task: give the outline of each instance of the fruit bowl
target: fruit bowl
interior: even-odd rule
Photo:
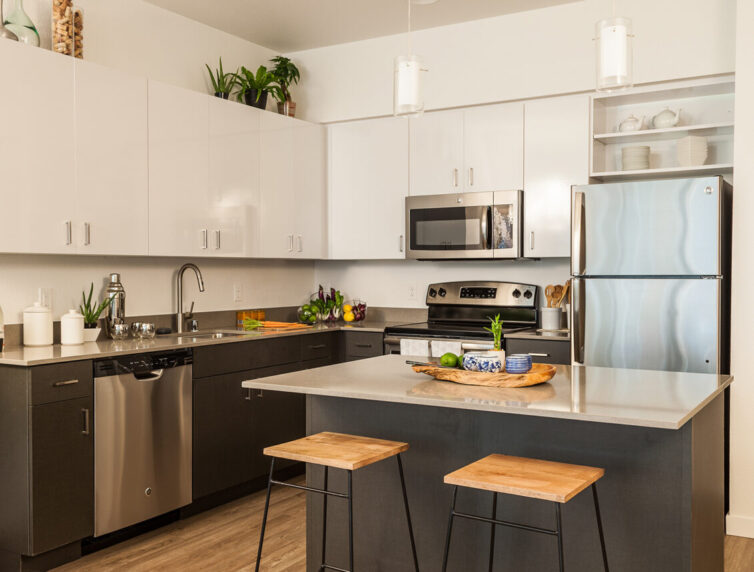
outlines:
[[[364,321],[366,317],[367,307],[366,303],[365,303],[360,300],[353,300],[352,304],[345,304],[343,307],[343,319],[347,322],[359,322]]]

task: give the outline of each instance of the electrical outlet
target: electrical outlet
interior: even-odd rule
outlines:
[[[243,292],[242,285],[240,284],[234,284],[233,287],[233,301],[236,302],[241,302],[243,299]]]
[[[408,299],[411,300],[415,300],[417,296],[417,287],[413,284],[409,286],[408,293]]]

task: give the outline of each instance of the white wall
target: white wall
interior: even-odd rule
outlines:
[[[22,309],[36,300],[38,287],[53,288],[53,315],[56,320],[68,309],[78,307],[82,293],[94,281],[95,293],[100,294],[111,272],[119,272],[127,294],[126,311],[129,316],[175,313],[175,275],[178,268],[189,260],[180,258],[156,258],[54,255],[5,255],[0,255],[0,304],[4,311],[6,324],[21,323]],[[312,262],[299,261],[229,260],[197,259],[191,261],[198,265],[203,274],[206,290],[203,294],[198,292],[196,279],[190,270],[184,277],[184,303],[186,311],[194,299],[196,312],[296,305],[303,303],[314,289],[314,267]],[[233,301],[233,287],[236,283],[242,286],[242,301]]]
[[[371,306],[417,308],[424,308],[427,287],[429,283],[466,280],[495,280],[531,283],[542,286],[552,283],[564,283],[570,275],[568,259],[552,259],[537,261],[479,261],[457,262],[403,261],[340,261],[320,262],[316,263],[315,282],[340,288],[347,298],[361,298]],[[415,296],[409,295],[412,289]]]
[[[730,511],[727,521],[728,534],[754,538],[754,446],[754,416],[754,388],[751,367],[752,333],[751,325],[754,321],[754,308],[749,295],[750,285],[754,279],[754,225],[754,165],[751,160],[754,149],[754,41],[750,27],[754,19],[754,3],[749,0],[738,0],[736,70],[736,83],[735,180],[733,235],[732,372],[735,378],[731,391],[731,440]]]
[[[414,51],[423,57],[426,64],[425,102],[427,110],[590,90],[594,88],[594,49],[592,40],[596,21],[611,14],[610,0],[583,0],[569,4],[421,31],[413,33]],[[623,0],[617,2],[617,13],[633,18],[635,34],[635,81],[641,83],[730,72],[734,69],[735,0]],[[407,51],[405,34],[292,53],[301,68],[302,80],[294,91],[299,114],[303,119],[324,122],[392,114],[392,58]]]
[[[204,64],[208,63],[214,70],[221,55],[225,71],[231,71],[242,65],[256,69],[276,53],[266,48],[189,19],[140,0],[76,0],[75,4],[84,11],[84,59],[196,91],[209,92],[212,87]],[[50,49],[51,0],[25,0],[25,7],[41,34],[41,46]],[[9,12],[11,2],[5,1],[5,11]]]

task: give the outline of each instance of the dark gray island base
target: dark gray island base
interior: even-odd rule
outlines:
[[[474,387],[467,398],[453,407],[441,393],[445,384],[437,381],[439,391],[421,391],[429,396],[424,402],[415,398],[415,385],[427,383],[423,378],[400,375],[410,399],[395,402],[402,385],[394,379],[385,380],[385,399],[379,398],[369,379],[361,388],[357,377],[347,384],[342,375],[355,373],[353,369],[335,366],[247,382],[249,386],[307,393],[307,432],[333,431],[409,442],[404,462],[420,567],[427,571],[440,571],[452,488],[443,484],[443,475],[493,452],[601,467],[607,472],[598,485],[609,563],[612,571],[722,571],[724,538],[724,389],[731,381],[727,376],[696,376],[692,374],[671,374],[654,396],[645,396],[648,410],[639,413],[636,402],[627,407],[636,424],[618,416],[620,399],[631,402],[622,374],[652,378],[661,372],[606,370],[602,381],[596,368],[561,368],[551,383],[551,396],[535,401],[496,401],[487,391],[474,408]],[[355,569],[361,571],[407,571],[413,569],[396,463],[390,459],[354,472]],[[563,506],[565,569],[581,571],[602,570],[600,547],[591,495],[586,491]],[[496,533],[495,570],[536,571],[557,569],[557,547],[555,538],[500,526]],[[460,571],[488,570],[490,525],[461,519],[455,521],[448,570]],[[497,518],[553,529],[556,515],[552,503],[499,495]],[[328,507],[328,562],[344,568],[349,558],[346,504],[333,500]],[[307,570],[318,570],[321,555],[322,497],[310,495],[307,501]],[[493,494],[459,488],[459,511],[491,516]],[[367,378],[374,378],[376,370],[397,368],[399,356],[386,356],[357,363]],[[330,470],[330,489],[346,491],[345,472]],[[323,468],[309,467],[306,475],[311,486],[322,486]],[[570,412],[562,409],[567,392],[571,395]],[[682,396],[684,380],[691,395]],[[637,380],[636,390],[647,389]],[[613,421],[595,421],[602,416]],[[458,395],[454,385],[449,394]]]

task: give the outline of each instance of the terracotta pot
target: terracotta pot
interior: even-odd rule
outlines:
[[[279,114],[282,114],[291,117],[295,117],[296,103],[292,101],[286,101],[284,102],[278,102],[278,110]]]

